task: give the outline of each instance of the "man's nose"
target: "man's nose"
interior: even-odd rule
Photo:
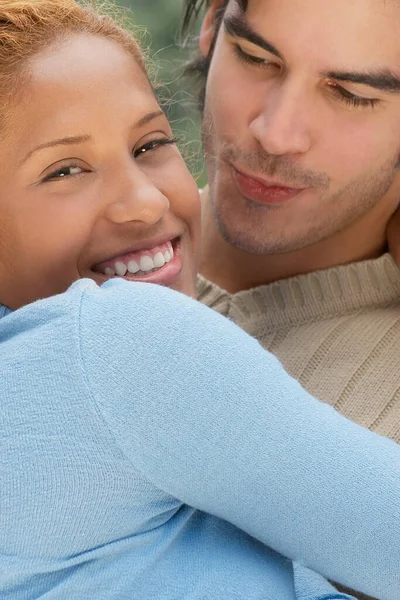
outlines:
[[[131,165],[127,172],[119,175],[115,192],[111,201],[106,205],[105,216],[109,221],[116,223],[122,223],[130,221],[138,221],[150,225],[157,223],[169,210],[170,204],[168,199],[147,174],[143,172],[136,165]]]
[[[262,109],[251,122],[249,128],[253,136],[267,153],[273,155],[289,155],[306,153],[311,148],[311,137],[309,117],[309,109],[306,105],[307,101],[300,89],[296,89],[295,85],[285,82],[275,89],[270,91],[266,97]]]

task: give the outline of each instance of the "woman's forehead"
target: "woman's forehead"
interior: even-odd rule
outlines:
[[[91,82],[97,79],[103,81],[105,87],[111,86],[110,80],[117,79],[121,74],[130,84],[133,80],[137,87],[147,88],[148,79],[142,68],[133,55],[115,41],[98,36],[90,36],[82,34],[78,34],[69,37],[61,43],[53,44],[29,61],[29,71],[36,82],[61,83],[62,79],[67,84],[75,84],[79,78]]]
[[[39,145],[44,141],[89,133],[95,137],[104,137],[103,132],[108,131],[111,123],[116,131],[123,131],[143,115],[159,109],[152,87],[140,66],[126,51],[113,42],[95,38],[82,40],[75,39],[64,45],[55,47],[40,55],[31,62],[28,79],[22,84],[22,88],[6,120],[10,125],[6,143],[0,145],[0,151],[17,160],[28,153],[32,147]]]

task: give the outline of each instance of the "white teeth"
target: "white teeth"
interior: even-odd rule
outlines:
[[[128,270],[131,274],[135,274],[136,273],[140,270],[140,266],[139,265],[135,260],[131,260],[128,264]]]
[[[166,263],[171,261],[174,257],[174,251],[172,245],[173,244],[169,244],[170,248],[163,253],[165,260]]]
[[[153,270],[162,268],[165,264],[170,262],[174,257],[174,251],[171,243],[166,244],[168,249],[163,252],[159,251],[153,256],[147,254],[141,257],[140,260],[130,260],[127,265],[120,260],[115,262],[114,268],[110,267],[105,268],[104,273],[109,276],[113,276],[117,275],[123,278],[128,272],[131,274],[136,274],[140,271],[147,273]]]
[[[155,265],[153,259],[149,256],[142,256],[140,260],[140,269],[145,272],[152,271],[155,267]]]
[[[166,262],[164,255],[160,252],[159,252],[153,257],[154,264],[156,268],[160,268],[164,266]]]
[[[117,261],[115,264],[115,270],[118,276],[125,276],[127,269],[126,265],[122,262],[121,261]]]

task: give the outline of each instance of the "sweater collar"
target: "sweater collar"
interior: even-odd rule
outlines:
[[[254,319],[259,322],[260,318],[265,320],[264,327],[274,330],[278,328],[309,321],[348,314],[370,307],[388,306],[400,303],[400,270],[388,253],[379,258],[337,267],[291,278],[237,293],[232,295],[200,276],[198,280],[198,299],[204,303],[236,321],[241,326]]]

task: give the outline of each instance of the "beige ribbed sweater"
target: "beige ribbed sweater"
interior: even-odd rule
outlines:
[[[198,282],[198,299],[234,321],[280,359],[286,370],[316,397],[329,404],[354,421],[400,443],[400,271],[388,254],[378,259],[334,268],[284,280],[231,295],[200,276]]]
[[[332,406],[350,419],[380,434],[391,438],[400,444],[400,271],[388,254],[378,259],[334,268],[288,279],[231,295],[200,276],[198,280],[198,299],[234,321],[279,358],[286,370],[316,397]]]

